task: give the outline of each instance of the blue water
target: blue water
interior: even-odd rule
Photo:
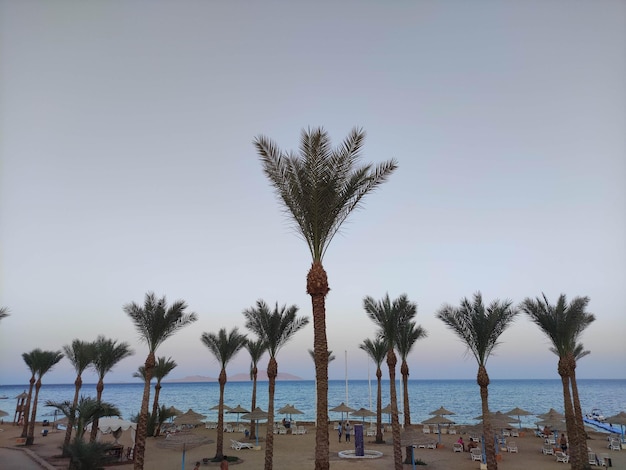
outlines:
[[[451,419],[458,423],[476,424],[475,417],[482,413],[478,386],[474,380],[409,380],[411,423],[418,423],[430,417],[429,413],[442,406],[456,413]],[[562,382],[558,380],[492,380],[489,389],[489,408],[494,411],[508,411],[516,406],[537,414],[544,413],[551,407],[563,413]],[[219,384],[212,383],[163,383],[159,402],[185,411],[190,408],[207,416],[209,420],[217,420],[217,412],[209,410],[219,401]],[[578,379],[578,385],[583,413],[595,408],[600,408],[605,416],[610,416],[626,410],[626,380],[592,380]],[[305,413],[293,417],[300,421],[315,421],[315,386],[314,381],[280,381],[276,383],[275,410],[289,403]],[[103,400],[113,403],[119,407],[125,420],[136,414],[140,408],[143,383],[111,384],[104,383]],[[53,408],[43,406],[47,400],[58,401],[73,400],[74,384],[49,385],[44,383],[40,391],[37,420],[53,419]],[[249,410],[251,400],[252,382],[227,382],[225,393],[225,403],[233,407],[240,404]],[[370,387],[367,380],[349,380],[348,385],[348,405],[355,409],[370,408]],[[16,402],[14,398],[29,387],[22,385],[0,386],[0,395],[10,399],[0,399],[0,409],[9,413],[4,422],[13,420]],[[346,382],[341,380],[329,381],[329,408],[346,401]],[[267,382],[257,382],[257,405],[266,411],[268,401]],[[95,384],[84,384],[81,390],[82,395],[96,397]],[[382,393],[384,407],[389,403],[389,380],[383,380]],[[374,379],[371,383],[371,406],[375,412],[377,384]],[[521,417],[523,426],[532,427],[537,419],[533,416]],[[402,412],[402,389],[399,382],[397,387],[399,408]],[[331,420],[341,420],[341,413],[328,412]],[[238,416],[226,414],[226,420],[236,421]],[[155,391],[152,387],[151,400]]]

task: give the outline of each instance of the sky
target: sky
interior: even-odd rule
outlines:
[[[366,379],[375,369],[357,345],[377,332],[363,310],[363,298],[406,295],[418,305],[417,322],[429,332],[408,355],[411,379],[475,379],[478,366],[463,344],[435,315],[438,309],[481,291],[485,301],[510,299],[514,305],[543,293],[555,304],[559,294],[590,297],[589,310],[598,317],[581,338],[590,355],[578,363],[579,378],[625,378],[626,326],[623,296],[626,280],[626,4],[622,1],[317,1],[158,1],[0,1],[0,304],[11,311],[0,323],[0,384],[26,384],[30,376],[20,354],[36,348],[59,350],[74,339],[93,340],[99,335],[130,343],[135,354],[117,365],[104,381],[127,382],[148,353],[122,306],[142,301],[147,292],[186,302],[200,319],[165,342],[156,352],[179,363],[170,378],[198,375],[217,377],[220,366],[200,340],[201,333],[244,326],[243,312],[261,298],[271,305],[298,305],[300,314],[311,318],[311,303],[305,289],[311,254],[290,223],[264,174],[252,141],[261,134],[272,138],[283,150],[297,150],[302,130],[322,125],[338,145],[356,125],[367,131],[362,164],[397,159],[399,169],[352,214],[323,258],[331,289],[326,300],[328,345],[338,358],[329,365],[330,379]],[[487,363],[491,379],[557,378],[557,361],[544,334],[521,313]],[[314,379],[312,321],[277,355],[279,371]],[[66,358],[44,377],[44,383],[72,383],[76,375]],[[228,364],[228,375],[248,371],[250,357],[243,351]],[[95,373],[87,372],[83,381],[96,382]]]

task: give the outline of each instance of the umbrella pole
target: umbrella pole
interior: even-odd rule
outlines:
[[[184,442],[183,444],[182,462],[182,470],[186,469],[185,468],[185,460],[186,446]]]

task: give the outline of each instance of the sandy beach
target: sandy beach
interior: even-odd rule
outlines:
[[[169,440],[164,437],[147,439],[145,469],[182,469],[182,448],[185,441],[185,469],[193,469],[195,462],[215,455],[216,430],[200,427],[173,435]],[[306,435],[274,435],[274,468],[280,469],[285,468],[314,469],[314,426],[308,423]],[[527,431],[524,435],[514,439],[518,447],[519,453],[502,453],[499,468],[511,470],[566,468],[552,456],[541,454],[542,439]],[[365,450],[379,450],[384,456],[376,459],[344,459],[339,457],[338,452],[344,450],[354,450],[354,443],[337,442],[336,431],[330,430],[330,468],[335,469],[393,469],[392,447],[390,441],[390,433],[387,434],[388,442],[384,444],[375,444],[366,436]],[[451,447],[459,436],[443,434],[441,438],[443,446],[436,449],[415,448],[415,457],[428,464],[425,468],[436,470],[453,469],[479,469],[479,463],[471,460],[469,453],[454,453]],[[47,469],[67,469],[68,460],[59,458],[61,445],[64,435],[64,431],[50,430],[47,436],[41,436],[42,425],[37,424],[35,443],[27,449],[44,461]],[[231,439],[246,441],[242,433],[224,433],[224,454],[237,456],[241,459],[240,463],[230,465],[241,470],[262,468],[265,456],[263,439],[259,441],[260,450],[243,449],[238,451],[230,448]],[[626,451],[609,451],[605,434],[590,432],[589,447],[597,453],[604,453],[610,457],[613,468],[626,468]],[[22,430],[5,422],[0,433],[0,451],[24,453],[25,447],[15,444]],[[437,442],[437,435],[421,435],[421,426],[415,426],[415,443]],[[112,465],[116,469],[132,469],[132,462]],[[119,441],[126,446],[131,445],[130,436],[125,433]],[[265,437],[265,426],[259,426],[260,437]],[[460,428],[461,435],[467,443],[469,435]],[[103,436],[103,441],[112,441],[112,436]],[[3,470],[12,470],[12,467],[2,465]],[[212,465],[201,465],[208,468]]]

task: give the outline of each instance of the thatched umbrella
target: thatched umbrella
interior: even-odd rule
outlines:
[[[259,436],[258,427],[258,420],[268,420],[268,413],[264,411],[260,408],[256,407],[253,411],[242,415],[242,419],[252,420],[256,421],[256,444],[258,447],[258,434]],[[268,425],[269,427],[269,422]]]
[[[250,411],[244,408],[239,404],[237,406],[226,411],[226,413],[237,413],[237,423],[239,422],[239,418],[240,414],[246,413],[250,413]]]
[[[350,415],[358,417],[362,417],[363,422],[365,421],[365,417],[369,417],[376,416],[376,413],[362,407],[358,410],[350,413]]]
[[[348,413],[356,411],[356,410],[348,406],[343,402],[341,404],[333,408],[329,409],[329,411],[334,412],[341,412],[342,414],[342,423],[343,421],[343,415],[344,413]]]
[[[509,411],[510,412],[505,412],[506,415],[514,416],[518,416],[517,417],[519,421],[519,426],[520,430],[522,428],[520,416],[527,416],[532,415],[532,413],[523,409],[516,407]]]
[[[440,408],[429,413],[431,415],[454,415],[457,414],[453,412],[446,409],[442,406]]]
[[[195,425],[201,423],[206,416],[196,412],[190,408],[189,410],[181,415],[176,417],[174,421],[175,424],[180,425],[188,424]]]
[[[278,410],[277,414],[282,414],[289,415],[289,419],[292,420],[292,415],[295,414],[305,414],[300,410],[295,407],[295,406],[288,404]]]
[[[426,420],[422,421],[422,424],[430,425],[431,424],[436,424],[438,429],[438,440],[440,444],[441,442],[441,438],[440,425],[443,424],[454,424],[454,421],[451,420],[441,415],[436,415]]]
[[[389,403],[388,405],[381,409],[381,413],[384,413],[389,414],[389,423],[391,423],[391,416],[392,412],[391,408],[391,404]],[[398,414],[402,414],[402,412],[398,410]]]
[[[626,414],[623,410],[621,412],[617,414],[607,418],[605,420],[611,424],[619,424],[621,429],[622,441],[624,441],[624,426],[626,426]]]
[[[548,412],[542,414],[536,415],[539,419],[549,419],[558,418],[563,419],[566,417],[551,407]]]

